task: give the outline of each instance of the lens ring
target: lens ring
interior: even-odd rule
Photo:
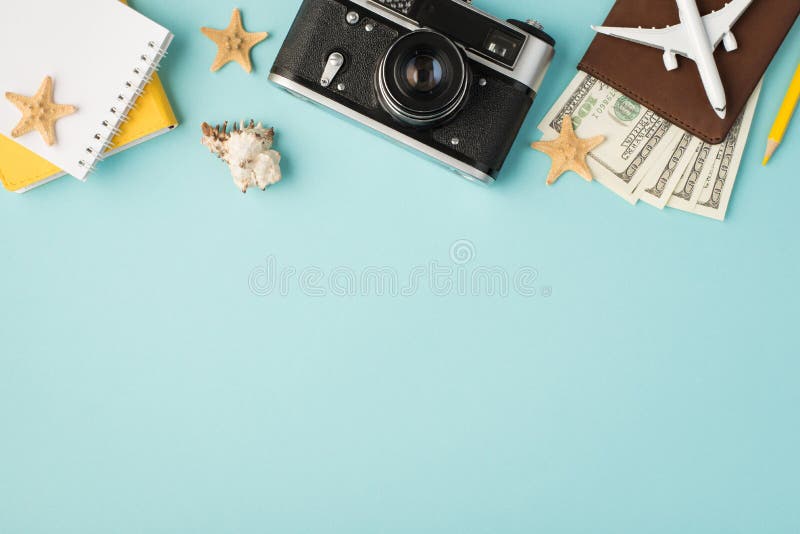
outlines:
[[[379,99],[383,108],[398,121],[417,127],[428,127],[441,124],[453,116],[461,107],[466,100],[469,84],[470,72],[459,48],[443,35],[430,30],[419,30],[405,35],[392,44],[378,67],[376,78]],[[414,77],[420,75],[421,68],[422,78],[415,81]]]

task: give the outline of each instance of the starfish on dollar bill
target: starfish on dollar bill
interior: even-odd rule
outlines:
[[[246,72],[251,73],[252,65],[250,57],[250,51],[254,46],[267,38],[269,34],[265,32],[251,33],[244,30],[240,9],[234,9],[229,26],[224,30],[219,30],[206,27],[201,28],[201,32],[217,44],[218,52],[210,71],[215,72],[227,63],[234,61],[241,65]]]
[[[23,115],[20,121],[11,133],[14,138],[20,137],[34,130],[38,131],[47,145],[52,146],[56,143],[55,122],[61,118],[76,112],[77,107],[69,105],[55,104],[53,100],[53,80],[49,76],[44,79],[35,95],[31,97],[9,92],[5,93],[5,98],[15,105]]]
[[[592,181],[593,176],[586,162],[587,155],[605,140],[605,136],[598,136],[588,139],[580,139],[575,134],[571,115],[564,115],[560,136],[554,140],[534,142],[532,148],[548,155],[552,160],[552,166],[547,178],[547,184],[552,186],[566,171],[573,171],[588,181]]]

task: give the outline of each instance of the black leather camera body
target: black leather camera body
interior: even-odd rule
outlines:
[[[492,183],[503,165],[552,60],[555,42],[535,22],[501,21],[461,0],[304,0],[272,68],[269,80],[294,94],[342,114],[402,144],[435,159],[463,177]]]

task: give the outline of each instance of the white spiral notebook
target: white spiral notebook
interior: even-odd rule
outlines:
[[[53,78],[55,103],[77,106],[77,112],[58,120],[55,126],[57,142],[49,147],[35,130],[13,140],[83,181],[97,163],[138,95],[152,76],[172,39],[172,33],[116,0],[4,0],[0,13],[0,132],[8,137],[23,116],[17,107],[4,97],[7,92],[33,96],[47,76]]]

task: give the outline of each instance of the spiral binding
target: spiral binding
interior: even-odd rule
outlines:
[[[102,157],[106,150],[112,146],[113,138],[120,133],[120,125],[129,122],[128,113],[135,108],[135,101],[143,94],[145,86],[150,82],[154,74],[159,70],[161,61],[167,54],[167,50],[151,41],[147,43],[148,51],[139,57],[137,65],[132,70],[133,78],[125,82],[123,90],[117,96],[109,111],[110,117],[102,121],[92,139],[97,142],[86,147],[85,151],[88,156],[78,162],[79,166],[86,169],[89,174],[94,171],[98,162]]]

